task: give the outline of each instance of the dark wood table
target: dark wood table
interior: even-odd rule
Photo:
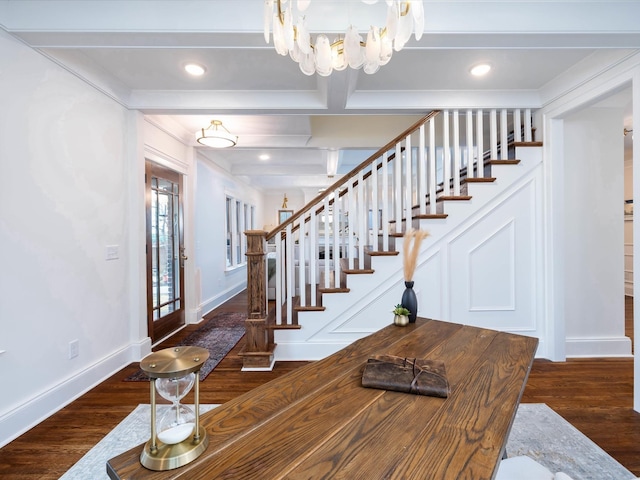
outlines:
[[[111,479],[350,479],[464,479],[481,480],[494,478],[533,361],[538,339],[445,322],[418,318],[417,322],[406,327],[390,325],[320,361],[314,362],[255,389],[203,415],[201,421],[209,435],[209,446],[202,456],[190,464],[175,470],[160,472],[149,471],[139,464],[140,446],[111,459],[106,466]],[[361,387],[362,371],[368,357],[374,353],[444,360],[452,394],[445,399]]]

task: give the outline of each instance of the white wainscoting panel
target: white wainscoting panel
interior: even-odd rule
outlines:
[[[502,226],[472,247],[468,253],[467,272],[468,303],[470,312],[507,310],[511,311],[515,310],[515,218],[510,218]],[[490,282],[485,281],[488,276],[493,280]]]
[[[500,201],[493,206],[491,213],[467,228],[452,240],[449,246],[448,269],[450,273],[449,300],[450,318],[456,322],[514,332],[538,334],[536,314],[536,277],[541,273],[536,271],[535,226],[537,182],[535,177],[530,177],[523,185],[504,195]]]

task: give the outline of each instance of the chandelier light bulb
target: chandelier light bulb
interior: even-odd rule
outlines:
[[[339,37],[331,43],[325,33],[320,33],[313,38],[308,29],[306,12],[312,0],[264,0],[264,37],[267,44],[272,34],[274,47],[277,53],[284,56],[288,55],[297,63],[304,74],[309,75],[316,73],[322,76],[328,76],[335,70],[343,70],[348,66],[354,69],[364,68],[365,73],[371,74],[390,61],[393,52],[402,50],[413,34],[418,42],[422,36],[424,28],[424,8],[422,0],[386,0],[387,14],[384,26],[371,26],[365,40],[359,33],[356,27],[352,25],[348,27],[344,35]],[[366,4],[375,4],[379,0],[361,0]]]

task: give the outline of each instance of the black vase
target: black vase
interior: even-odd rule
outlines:
[[[401,305],[405,308],[410,311],[409,318],[409,323],[415,323],[416,321],[418,308],[416,295],[413,289],[414,281],[404,281],[406,289],[403,293],[401,300]]]

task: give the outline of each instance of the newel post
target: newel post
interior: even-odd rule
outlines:
[[[275,347],[272,329],[268,328],[266,294],[267,290],[265,264],[266,266],[266,236],[268,232],[260,230],[250,230],[245,232],[247,243],[246,255],[247,259],[247,298],[248,304],[247,319],[245,323],[245,346],[243,352],[239,355],[243,356],[243,370],[270,370],[273,365],[273,351]]]

